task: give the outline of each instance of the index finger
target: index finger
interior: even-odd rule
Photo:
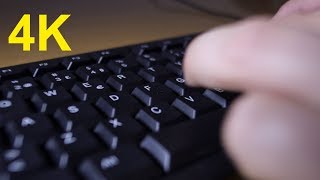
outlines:
[[[279,94],[290,97],[305,103],[320,106],[320,97],[314,93],[320,91],[320,81],[318,75],[320,64],[320,32],[320,25],[315,25],[318,17],[304,17],[309,18],[303,26],[299,21],[299,26],[295,25],[295,21],[289,20],[292,25],[285,23],[276,23],[264,18],[253,19],[227,26],[218,28],[203,34],[194,40],[188,48],[186,54],[184,61],[184,67],[185,77],[188,84],[194,86],[202,86],[212,88],[218,87],[227,89],[245,91],[265,91]],[[311,19],[316,20],[310,24]]]

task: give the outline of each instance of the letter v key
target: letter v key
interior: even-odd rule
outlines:
[[[185,99],[191,102],[194,102],[194,98],[193,100],[192,96],[187,96],[189,97],[184,97]]]

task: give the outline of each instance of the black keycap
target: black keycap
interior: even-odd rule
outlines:
[[[129,145],[120,148],[114,151],[96,154],[91,157],[86,159],[80,166],[80,172],[85,179],[89,180],[93,179],[100,180],[108,179],[109,180],[119,180],[136,179],[143,180],[154,179],[161,175],[161,171],[149,157],[141,150],[134,146],[129,146]]]
[[[191,165],[181,169],[178,171],[174,172],[168,176],[160,180],[177,180],[181,179],[186,180],[193,180],[197,179],[206,180],[220,179],[224,179],[233,174],[235,174],[234,169],[232,165],[226,156],[222,153],[217,153],[219,154],[212,155],[203,159],[199,160],[195,162]]]
[[[56,59],[54,60],[53,60],[42,62],[31,64],[28,69],[29,71],[32,75],[32,77],[37,77],[42,75],[46,73],[55,71],[62,70],[63,67],[60,65],[60,61]]]
[[[13,97],[15,98],[7,99],[0,99],[0,127],[2,127],[7,121],[9,116],[11,115],[15,116],[21,113],[29,112],[31,110],[23,99],[18,97]],[[18,113],[17,111],[18,109]]]
[[[116,149],[116,148],[118,144],[118,140],[119,140],[117,136],[108,128],[102,123],[100,123],[102,122],[98,123],[94,129],[94,133],[96,133],[99,138],[105,143],[108,148],[112,149]],[[119,122],[115,122],[115,128],[123,126],[121,125],[123,124]]]
[[[160,42],[162,43],[162,50],[165,51],[175,50],[176,51],[180,50],[180,51],[184,49],[185,47],[186,49],[186,46],[189,40],[186,40],[189,38],[179,38],[175,39],[172,39]]]
[[[7,135],[12,146],[16,148],[19,148],[26,144],[30,143],[37,144],[39,145],[44,143],[47,138],[53,133],[54,133],[54,129],[50,119],[47,117],[41,114],[31,114],[27,113],[23,115],[13,115],[5,117],[9,120],[7,124],[5,125],[4,129]]]
[[[12,79],[21,77],[25,75],[26,75],[26,66],[24,65],[19,65],[21,66],[17,66],[2,68],[0,68],[0,80],[3,81]]]
[[[222,108],[219,105],[207,98],[200,94],[195,92],[196,93],[185,94],[185,96],[178,97],[173,103],[172,105],[189,117],[189,118],[194,119],[201,114],[204,113],[211,111],[218,110],[216,109]]]
[[[129,49],[127,48],[118,48],[116,49],[106,50],[98,52],[92,54],[92,56],[96,61],[99,64],[105,64],[109,62],[110,60],[123,59],[129,54]]]
[[[192,41],[195,36],[188,36],[190,37],[186,37],[185,36],[183,45],[185,49],[188,47],[188,46]]]
[[[151,53],[149,54],[144,54],[140,56],[137,57],[137,61],[142,65],[145,67],[149,67],[154,66],[157,64],[162,64],[166,62],[165,60],[160,54],[156,53]]]
[[[41,83],[48,89],[53,89],[59,86],[61,86],[65,88],[66,89],[71,89],[72,87],[75,83],[77,79],[76,76],[69,71],[65,70],[61,71],[60,71],[52,73],[48,73],[44,75],[41,79]]]
[[[181,121],[180,117],[181,119],[182,114],[174,108],[165,103],[157,103],[149,107],[146,107],[138,112],[136,116],[136,119],[143,123],[145,125],[152,130],[152,131],[157,132],[164,127],[174,124]]]
[[[155,66],[144,69],[140,69],[138,73],[139,75],[147,81],[150,82],[163,82],[169,77],[172,75],[164,66],[159,65],[155,65]]]
[[[167,50],[163,53],[165,58],[166,58],[173,62],[182,61],[184,56],[184,49],[180,48],[172,48],[174,49]]]
[[[74,70],[79,67],[82,66],[87,65],[95,62],[91,59],[91,57],[90,56],[85,54],[86,55],[81,55],[77,56],[67,57],[63,59],[62,64],[67,70]]]
[[[185,83],[185,79],[184,79],[180,77],[170,77],[165,83],[165,85],[180,96],[184,96],[186,94],[194,92],[202,93],[204,90],[200,88],[192,88],[188,87]]]
[[[57,123],[64,131],[71,131],[71,130],[80,126],[90,129],[100,120],[103,118],[98,113],[90,104],[85,103],[81,102],[83,103],[73,103],[61,106],[57,110],[53,115]]]
[[[184,79],[180,77],[171,77],[173,78],[169,78],[165,83],[165,85],[175,92],[179,95],[182,96],[186,93],[187,89],[187,86],[185,84],[185,79]]]
[[[157,83],[150,83],[145,85],[139,86],[133,90],[132,94],[142,102],[148,106],[152,105],[154,102],[159,101],[165,102],[171,104],[171,102],[175,99],[176,95],[169,89],[165,86],[161,84]]]
[[[69,132],[65,132],[59,135],[52,137],[46,142],[45,147],[54,163],[58,168],[63,169],[69,167],[73,167],[79,163],[85,155],[87,155],[96,151],[101,147],[98,141],[87,131],[80,128],[78,128]]]
[[[12,174],[17,173],[27,172],[36,170],[43,167],[47,165],[46,160],[45,162],[44,156],[39,149],[38,149],[34,146],[30,145],[26,145],[21,148],[14,148],[5,150],[2,154],[2,158],[3,158],[6,165],[6,171]]]
[[[133,89],[137,86],[144,83],[145,81],[141,78],[135,74],[129,71],[119,74],[110,76],[107,80],[107,84],[114,88],[115,90],[120,91],[132,92]]]
[[[137,113],[141,106],[141,104],[135,99],[130,95],[124,92],[118,92],[114,93],[111,93],[103,97],[99,98],[97,102],[96,103],[97,108],[107,115],[108,117],[112,118],[116,116],[117,115],[129,115],[133,116]]]
[[[172,63],[168,63],[166,66],[167,69],[173,73],[179,76],[183,76],[182,63],[181,61],[179,61]]]
[[[126,59],[122,59],[110,60],[107,64],[108,68],[113,72],[116,74],[119,74],[125,71],[132,70],[130,71],[134,71],[139,68],[139,64],[134,60],[133,59],[125,58]]]
[[[140,141],[146,130],[142,125],[141,125],[134,119],[129,116],[123,115],[121,115],[114,118],[107,119],[103,121],[102,121],[95,127],[94,131],[97,135],[110,149],[114,149],[117,148],[118,144],[137,143]]]
[[[221,149],[219,145],[219,132],[220,124],[224,115],[223,111],[218,111],[218,112],[206,114],[206,115],[198,118],[194,121],[190,121],[183,123],[178,124],[164,129],[158,133],[151,134],[146,136],[141,143],[141,147],[151,154],[157,161],[161,166],[163,170],[167,173],[175,169],[182,167],[191,162],[204,156],[217,152]]]
[[[135,53],[135,54],[140,56],[140,55],[152,53],[156,52],[160,52],[161,51],[161,47],[159,43],[150,43],[148,44],[144,44],[138,45],[132,48],[133,53]]]
[[[95,65],[79,67],[76,72],[76,75],[80,77],[83,81],[88,81],[92,79],[100,79],[101,81],[105,81],[108,77],[110,74],[110,72],[105,65],[99,64],[95,64]]]
[[[110,89],[109,88],[106,84],[99,80],[95,79],[82,83],[80,82],[76,83],[71,90],[72,93],[81,101],[95,102],[98,98],[107,94],[110,93]]]
[[[64,88],[60,87],[57,87],[59,88],[49,90],[39,91],[36,92],[31,99],[31,101],[34,105],[38,112],[41,112],[52,113],[61,105],[68,102],[72,101],[72,97],[71,96]]]
[[[35,90],[36,90],[38,86],[36,82],[30,77],[23,77],[25,78],[16,79],[4,82],[3,87],[3,93],[4,97],[8,98],[12,98],[12,97],[17,95],[22,97],[22,98],[26,99],[30,98]]]
[[[207,97],[213,101],[217,103],[224,108],[225,108],[230,105],[233,100],[239,95],[238,93],[230,92],[225,91],[219,88],[216,88],[212,90],[207,90],[202,94]]]

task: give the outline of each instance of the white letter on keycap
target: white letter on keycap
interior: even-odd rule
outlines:
[[[109,98],[113,101],[118,101],[119,99],[120,98],[116,95],[110,95]]]

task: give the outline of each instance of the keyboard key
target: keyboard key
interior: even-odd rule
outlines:
[[[191,35],[193,36],[189,36],[182,39],[184,39],[184,43],[183,44],[185,50],[192,41],[196,35]]]
[[[111,60],[120,59],[124,59],[129,53],[129,49],[127,48],[118,48],[116,49],[106,50],[98,52],[92,54],[93,58],[95,59],[98,64],[105,64],[109,62]]]
[[[118,144],[118,137],[102,123],[98,123],[94,129],[94,133],[105,143],[108,148],[112,149],[116,149],[116,148]],[[122,123],[120,122],[114,122],[116,123],[115,126],[117,128],[122,126]]]
[[[101,81],[105,81],[111,73],[110,72],[105,65],[100,64],[97,64],[89,66],[84,66],[77,69],[76,74],[78,76],[84,81],[88,81],[92,79],[100,79]]]
[[[132,143],[138,143],[141,139],[146,131],[146,129],[134,119],[129,116],[123,115],[121,115],[114,118],[107,119],[103,121],[102,121],[95,127],[94,131],[101,140],[111,149],[115,149],[118,147],[119,143],[123,144]]]
[[[187,89],[187,86],[185,85],[185,81],[184,79],[180,77],[175,77],[177,78],[169,78],[165,83],[165,85],[175,92],[179,95],[182,96],[186,93]]]
[[[142,65],[145,67],[149,67],[154,66],[157,64],[162,64],[166,62],[165,60],[160,54],[156,53],[151,53],[149,54],[144,54],[140,56],[137,57],[137,61]]]
[[[129,145],[110,152],[101,152],[103,153],[96,154],[91,157],[87,158],[80,166],[80,172],[84,178],[88,180],[95,179],[121,180],[130,179],[137,179],[141,180],[154,179],[161,175],[161,171],[151,159],[141,150],[134,146]]]
[[[49,61],[41,62],[30,65],[28,69],[30,73],[31,73],[34,78],[42,75],[46,73],[55,71],[62,70],[63,67],[60,65],[60,61],[58,60],[51,60]]]
[[[78,128],[69,132],[65,132],[59,135],[52,137],[46,142],[45,147],[53,161],[58,168],[63,169],[69,167],[73,167],[79,163],[85,155],[87,155],[96,151],[101,147],[99,143],[88,131]]]
[[[139,75],[147,81],[150,82],[164,82],[168,77],[172,75],[164,66],[159,65],[155,65],[155,66],[147,68],[148,69],[140,69],[138,73]]]
[[[220,106],[213,101],[205,97],[199,93],[192,93],[188,94],[185,94],[185,96],[178,97],[173,103],[172,105],[182,112],[187,116],[192,119],[194,119],[201,114],[207,112],[216,110],[220,108]]]
[[[39,145],[44,143],[47,138],[53,133],[54,133],[54,129],[50,119],[47,117],[41,114],[29,114],[27,113],[23,115],[13,115],[5,117],[10,120],[8,122],[4,128],[5,132],[9,138],[10,144],[11,142],[12,147],[19,148],[26,144],[31,143]]]
[[[55,119],[57,123],[64,131],[71,131],[71,130],[80,126],[90,129],[100,120],[102,120],[102,118],[98,112],[89,104],[85,103],[81,102],[83,103],[73,103],[61,106],[56,111],[53,116]]]
[[[141,105],[138,101],[128,94],[124,92],[117,92],[115,93],[111,93],[103,97],[99,98],[97,102],[96,103],[96,107],[101,111],[111,118],[115,117],[117,115],[129,115],[134,116],[139,110],[141,106]]]
[[[2,68],[0,68],[0,79],[1,81],[10,80],[16,78],[22,77],[22,76],[26,75],[26,66],[24,65],[19,65],[21,66],[17,66]]]
[[[145,125],[151,130],[155,132],[159,132],[163,127],[174,124],[181,121],[180,117],[181,119],[182,114],[174,108],[164,103],[158,103],[148,107],[146,107],[138,112],[135,118]]]
[[[169,50],[168,50],[163,53],[165,58],[166,58],[173,62],[173,63],[178,61],[182,61],[184,56],[184,52],[185,53],[183,49],[181,48],[177,48]]]
[[[165,86],[161,84],[157,83],[150,83],[148,84],[136,87],[133,91],[132,94],[142,102],[148,106],[149,106],[156,102],[157,101],[165,102],[171,104],[171,103],[176,97],[176,95]]]
[[[67,70],[74,70],[79,67],[82,66],[90,64],[94,62],[95,61],[92,61],[91,57],[87,55],[79,55],[77,56],[67,57],[63,59],[62,64]]]
[[[138,45],[134,47],[133,47],[132,51],[137,55],[140,56],[146,54],[157,52],[160,52],[161,50],[161,45],[160,47],[158,43],[151,43],[147,44],[144,44]]]
[[[174,51],[180,50],[184,50],[182,49],[186,48],[187,44],[190,40],[189,38],[178,38],[176,39],[172,39],[164,41],[162,41],[162,42],[163,51],[176,50]]]
[[[132,92],[133,89],[137,86],[144,83],[143,79],[141,78],[135,74],[129,71],[116,75],[113,75],[108,78],[106,82],[108,82],[106,83],[115,89],[115,90],[120,91]]]
[[[129,70],[134,71],[139,68],[139,64],[135,61],[132,59],[124,58],[126,59],[122,59],[110,60],[107,64],[108,68],[114,73],[117,74],[119,74],[125,71]]]
[[[75,84],[77,80],[76,76],[71,73],[70,71],[64,70],[62,71],[60,71],[52,73],[48,73],[44,75],[41,79],[41,83],[48,89],[53,89],[59,86],[61,86],[65,88],[66,89],[71,89],[74,84]]]
[[[38,112],[40,112],[45,113],[43,112],[49,113],[53,113],[59,106],[68,102],[72,101],[72,97],[71,96],[66,90],[61,87],[57,87],[59,88],[49,90],[39,91],[36,92],[31,99],[31,101],[34,105]]]
[[[212,155],[203,159],[199,160],[195,162],[191,165],[181,169],[161,179],[162,180],[177,180],[181,179],[186,180],[192,180],[199,179],[204,180],[223,179],[233,174],[234,170],[233,166],[232,165],[226,156],[222,153],[217,153],[219,154]]]
[[[104,83],[99,80],[95,79],[91,80],[87,81],[89,82],[80,83],[82,82],[77,82],[71,90],[71,91],[80,101],[95,102],[98,98],[107,94],[111,92],[108,86]]]
[[[233,100],[239,95],[238,93],[228,92],[225,91],[219,88],[215,88],[217,89],[209,90],[207,90],[202,94],[213,101],[217,103],[224,108],[225,108],[230,105]]]
[[[39,149],[38,149],[34,146],[30,145],[26,145],[21,148],[14,148],[5,150],[2,154],[2,157],[4,160],[6,168],[6,171],[12,174],[17,173],[28,172],[36,170],[43,167],[47,165],[46,160],[45,162],[44,156]]]
[[[160,164],[163,170],[167,173],[173,170],[180,168],[193,161],[200,158],[213,153],[217,152],[221,149],[219,145],[219,132],[220,124],[224,115],[224,111],[218,111],[218,112],[206,114],[206,115],[198,118],[194,121],[189,121],[175,125],[162,130],[158,133],[154,133],[146,136],[141,143],[141,147],[151,154],[156,161]]]
[[[8,119],[7,116],[20,114],[21,113],[29,112],[31,110],[23,99],[18,97],[13,97],[15,98],[7,99],[0,99],[0,127],[1,127],[6,123]],[[18,112],[16,111],[19,110]]]
[[[199,88],[192,88],[188,87],[185,83],[185,79],[184,79],[180,77],[170,77],[165,83],[165,85],[180,96],[184,96],[185,94],[194,92],[198,92],[200,93],[204,91],[203,89]]]
[[[33,93],[37,88],[38,86],[36,82],[30,77],[24,77],[26,78],[22,78],[4,82],[3,85],[3,95],[7,98],[12,98],[12,97],[17,95],[25,99],[27,99],[31,97]]]
[[[181,61],[179,61],[172,63],[168,63],[166,66],[167,69],[171,72],[179,76],[183,76],[182,63]]]

